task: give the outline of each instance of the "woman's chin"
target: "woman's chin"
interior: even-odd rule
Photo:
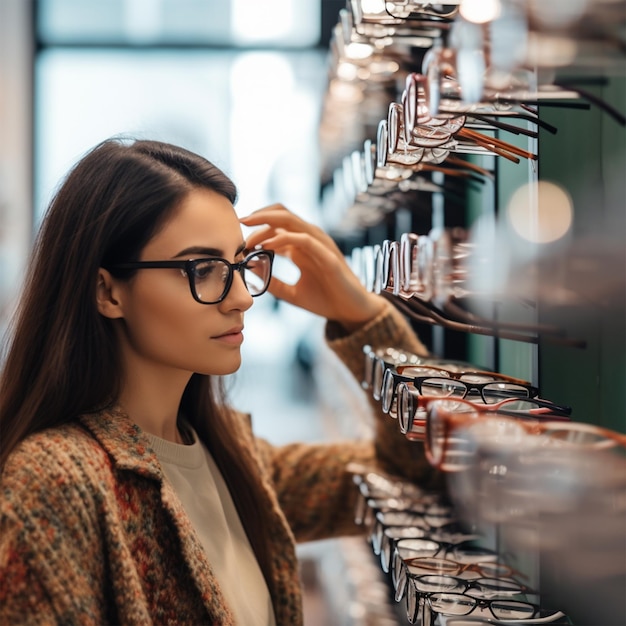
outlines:
[[[209,367],[205,368],[198,372],[200,374],[216,376],[224,376],[235,373],[240,369],[242,360],[240,355],[238,359],[231,358],[231,359],[221,361],[219,364],[213,364]]]

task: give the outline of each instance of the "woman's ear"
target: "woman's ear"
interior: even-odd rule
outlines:
[[[112,319],[124,318],[117,281],[112,276],[109,271],[103,268],[99,268],[97,277],[96,294],[96,300],[99,313],[105,317]]]

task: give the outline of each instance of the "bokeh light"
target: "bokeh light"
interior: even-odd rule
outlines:
[[[512,196],[508,206],[507,213],[510,222],[516,233],[526,240],[536,243],[549,243],[561,239],[570,229],[573,217],[573,210],[571,197],[563,188],[551,182],[543,181],[521,186]]]
[[[466,20],[477,24],[481,24],[489,22],[499,17],[502,8],[500,0],[463,0],[459,8],[460,13]]]

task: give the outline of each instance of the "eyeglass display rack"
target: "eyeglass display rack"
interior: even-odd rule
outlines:
[[[459,1],[441,5],[415,1],[369,2],[349,0],[339,15],[333,39],[327,92],[320,132],[322,155],[322,204],[327,227],[355,267],[366,253],[375,254],[408,233],[437,237],[444,231],[462,244],[456,254],[473,262],[456,267],[453,297],[429,302],[394,292],[393,283],[378,283],[378,289],[406,314],[432,353],[534,382],[543,396],[573,407],[573,419],[626,433],[625,354],[626,299],[625,130],[626,90],[624,36],[626,8],[610,0],[589,0],[572,6],[558,2],[535,3],[510,0],[483,4],[499,9],[491,18],[470,13],[476,3]],[[589,492],[569,511],[605,533],[609,539],[594,542],[574,524],[566,524],[561,535],[573,544],[566,550],[536,539],[521,545],[513,524],[493,519],[487,537],[508,555],[540,589],[548,605],[562,608],[574,624],[621,624],[615,599],[626,580],[623,565],[606,556],[613,541],[618,562],[626,536],[599,514],[623,505],[623,484],[608,470],[574,468],[586,490],[603,492],[594,517]],[[537,522],[527,533],[551,535],[553,528],[539,509]],[[417,87],[417,114],[406,95]],[[463,113],[461,129],[448,122]],[[563,519],[551,511],[553,524]]]

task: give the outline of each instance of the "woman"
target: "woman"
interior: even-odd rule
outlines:
[[[302,273],[295,286],[272,280],[268,290],[277,297],[327,318],[327,341],[357,377],[362,373],[362,345],[393,345],[424,354],[426,350],[402,318],[383,299],[363,289],[328,235],[276,204],[240,220],[247,226],[260,226],[245,243],[234,207],[236,187],[217,167],[185,149],[157,142],[108,140],[91,151],[71,171],[54,198],[39,233],[0,379],[0,624],[28,624],[300,624],[303,617],[294,542],[359,532],[352,522],[355,493],[346,464],[351,461],[379,464],[382,468],[426,483],[433,479],[423,459],[384,416],[377,415],[377,440],[321,445],[272,446],[253,436],[248,418],[229,408],[221,390],[220,378],[239,369],[244,313],[268,287],[273,252],[290,257]]]

